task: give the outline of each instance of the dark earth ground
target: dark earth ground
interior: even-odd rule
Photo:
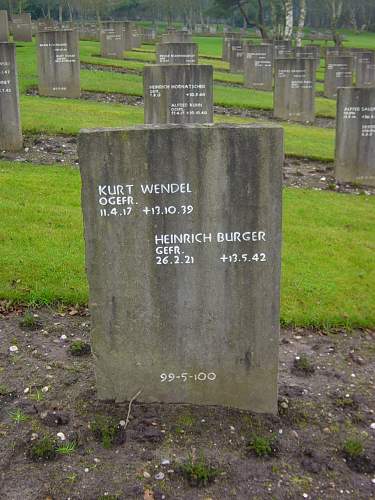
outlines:
[[[280,342],[280,392],[278,416],[258,416],[247,412],[214,407],[192,407],[185,405],[145,405],[134,401],[131,407],[129,424],[124,432],[129,405],[98,401],[96,397],[92,358],[90,354],[79,357],[70,355],[69,348],[76,339],[89,340],[90,319],[86,310],[69,309],[28,311],[15,310],[2,301],[0,324],[0,497],[4,500],[53,499],[206,499],[339,499],[375,499],[375,331],[316,331],[301,329],[283,329]],[[182,475],[181,466],[194,457],[199,461],[203,455],[206,459],[205,470],[212,466],[218,474],[211,484],[200,488],[194,486]],[[30,450],[47,434],[61,444],[74,441],[77,448],[69,455],[58,453],[52,460],[32,461]],[[94,432],[93,422],[98,416],[113,417],[119,431],[111,447],[105,448]],[[249,442],[260,437],[272,438],[271,457],[259,457],[249,448]],[[362,442],[365,450],[357,456],[345,455],[342,447],[348,439]],[[296,357],[306,362],[295,369]]]
[[[307,159],[287,158],[284,165],[284,186],[300,188],[309,188],[319,190],[329,190],[342,193],[349,193],[357,195],[375,195],[375,188],[359,186],[348,184],[337,184],[334,178],[334,167],[332,162],[320,162]],[[0,152],[0,159],[27,163],[44,164],[48,165],[53,164],[71,165],[78,166],[77,142],[77,138],[72,136],[52,136],[41,134],[36,135],[26,135],[24,138],[24,147],[23,151],[15,153],[7,152]]]

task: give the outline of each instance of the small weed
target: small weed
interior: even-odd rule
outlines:
[[[45,398],[45,396],[41,389],[37,389],[31,394],[30,395],[30,399],[32,399],[35,401],[39,402],[44,400]]]
[[[301,354],[301,355],[295,358],[292,371],[297,375],[310,376],[315,372],[315,368],[312,363],[309,357],[305,354]]]
[[[125,440],[125,433],[123,428],[119,425],[117,420],[111,417],[101,416],[96,416],[93,422],[91,422],[91,428],[94,435],[99,441],[101,441],[104,448],[109,448],[115,444],[122,444]]]
[[[187,415],[182,415],[178,417],[177,421],[177,425],[185,427],[191,427],[195,424],[196,420],[195,417],[189,414],[185,414]]]
[[[23,411],[19,409],[15,409],[9,413],[9,415],[11,419],[14,423],[19,424],[27,421],[29,418]]]
[[[277,451],[276,439],[274,435],[269,436],[253,435],[250,440],[247,446],[248,450],[253,452],[257,457],[270,457],[276,455]]]
[[[327,187],[329,189],[327,190],[335,191],[336,189],[336,184],[334,183],[329,183]]]
[[[61,455],[69,455],[73,454],[76,450],[77,446],[75,442],[67,442],[62,445],[56,448],[56,453],[57,453]]]
[[[355,438],[350,438],[352,439],[348,439],[344,442],[343,449],[344,455],[348,458],[354,459],[362,455],[364,451],[364,447],[362,442],[359,439]]]
[[[29,311],[27,311],[22,318],[19,323],[20,327],[26,329],[31,330],[35,330],[39,328],[40,326],[40,321]]]
[[[87,355],[91,353],[91,348],[90,344],[81,340],[76,340],[71,343],[69,347],[69,351],[72,356],[82,356]]]
[[[10,391],[7,388],[4,384],[0,384],[0,396],[4,396],[8,395]]]
[[[70,482],[71,484],[75,483],[78,479],[78,474],[73,472],[73,473],[68,474],[68,477],[67,475],[66,480]]]
[[[358,407],[358,403],[350,397],[344,397],[342,398],[337,398],[335,402],[337,407],[344,409],[348,408],[349,409],[357,409]]]
[[[56,442],[54,438],[50,435],[46,435],[39,439],[34,443],[31,446],[28,453],[30,458],[35,461],[46,460],[51,460],[55,458],[56,454]]]
[[[219,470],[211,465],[209,463],[202,453],[197,460],[192,454],[189,458],[185,463],[180,466],[180,472],[187,480],[191,486],[198,487],[204,487],[213,482],[219,474]]]

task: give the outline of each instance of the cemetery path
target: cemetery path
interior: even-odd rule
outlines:
[[[308,159],[287,157],[284,164],[283,179],[284,186],[290,187],[320,190],[329,190],[337,192],[357,195],[361,194],[370,195],[375,195],[375,188],[336,183],[334,177],[334,167],[332,162],[321,162]],[[25,135],[24,140],[24,149],[20,152],[0,152],[0,159],[12,161],[33,163],[40,165],[53,165],[53,164],[78,166],[77,137],[73,136],[38,134],[36,135]],[[142,102],[141,98],[134,96],[123,96],[127,99],[126,104],[131,100],[141,106]],[[103,94],[101,98],[109,100],[112,98],[112,94]],[[91,93],[87,93],[87,98],[91,98]]]
[[[346,498],[367,499],[373,497],[375,485],[375,352],[374,347],[375,331],[316,331],[299,328],[282,330],[280,342],[280,391],[278,416],[259,416],[243,411],[212,407],[192,407],[185,405],[147,405],[134,401],[129,411],[130,419],[126,430],[120,431],[127,419],[129,405],[96,401],[92,359],[85,349],[77,350],[77,345],[88,347],[90,319],[86,309],[66,308],[25,311],[0,301],[0,428],[2,444],[0,448],[0,497],[5,500],[44,498],[98,499],[107,494],[117,498],[178,499],[212,498],[233,499],[264,498]],[[192,454],[198,457],[203,453],[207,460],[204,471],[215,469],[217,475],[212,483],[197,490],[185,478],[186,470],[183,466]],[[106,441],[96,429],[99,422],[114,426],[116,439]],[[37,447],[46,436],[43,451],[49,446],[49,460],[36,458]],[[364,447],[357,453],[349,454],[350,442]]]

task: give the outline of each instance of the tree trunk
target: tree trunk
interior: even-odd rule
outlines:
[[[291,0],[284,0],[285,18],[285,22],[284,37],[287,41],[292,39],[293,29],[293,1]]]
[[[60,26],[62,25],[63,21],[63,7],[61,3],[59,3],[59,22]]]
[[[331,28],[333,39],[334,42],[336,47],[340,47],[342,45],[342,41],[340,35],[337,30],[338,24],[338,22],[341,16],[342,12],[343,4],[343,0],[330,0],[330,4],[332,13],[331,20]]]
[[[305,24],[306,10],[306,0],[300,0],[300,4],[299,5],[300,9],[298,23],[298,29],[296,37],[296,46],[301,48],[302,44],[303,32]]]
[[[265,25],[264,18],[264,7],[263,0],[258,0],[258,19],[256,24],[258,29],[260,30],[261,34],[263,40],[268,40],[269,36]]]

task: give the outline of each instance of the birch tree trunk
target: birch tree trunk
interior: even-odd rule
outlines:
[[[293,0],[284,0],[285,17],[285,21],[284,38],[287,40],[291,40],[293,32]]]
[[[296,46],[301,48],[302,44],[303,32],[305,24],[306,12],[306,0],[300,0],[299,5],[300,9],[299,14],[298,25],[298,29],[296,37]]]

